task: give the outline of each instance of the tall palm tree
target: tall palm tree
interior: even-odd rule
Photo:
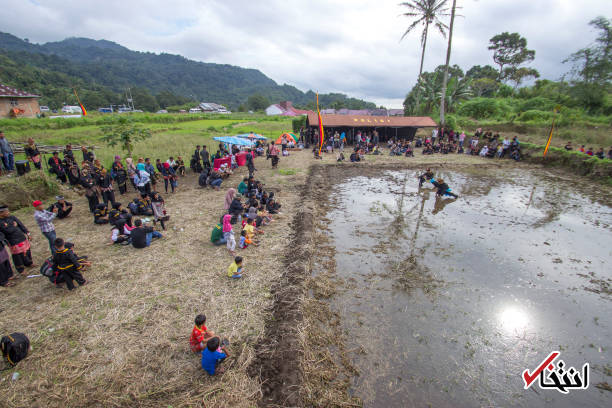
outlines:
[[[417,81],[416,100],[413,112],[418,108],[420,101],[420,96],[418,83],[421,77],[423,69],[424,58],[429,27],[432,23],[445,38],[447,27],[438,17],[449,15],[446,14],[447,8],[445,7],[448,0],[414,0],[400,3],[400,6],[407,7],[409,11],[401,15],[415,19],[412,23],[401,37],[400,41],[404,39],[408,33],[409,33],[419,25],[423,24],[424,28],[421,37],[422,52],[420,64],[419,75]]]
[[[451,16],[449,32],[447,51],[445,67],[444,75],[443,79],[440,103],[440,126],[444,128],[445,122],[445,100],[448,78],[448,71],[449,65],[452,46],[452,37],[453,29],[456,7],[456,0],[453,0],[451,11]]]

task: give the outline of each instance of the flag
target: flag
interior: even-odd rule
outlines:
[[[321,151],[324,139],[324,131],[322,117],[320,112],[319,105],[318,93],[316,93],[316,103],[318,116],[319,126],[319,139],[320,137],[319,145],[320,143],[319,150],[319,156],[321,153]]]
[[[75,96],[77,99],[79,105],[82,111],[83,116],[87,116],[87,112],[80,100],[77,94],[76,89],[73,89]]]
[[[543,153],[543,157],[545,157],[547,153],[550,146],[553,134],[554,128],[554,124],[556,116],[560,109],[560,106],[556,106],[554,110],[554,114],[548,139]]]

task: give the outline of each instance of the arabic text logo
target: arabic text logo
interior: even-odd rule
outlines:
[[[528,389],[539,378],[538,384],[541,389],[554,389],[566,395],[570,390],[577,389],[587,389],[589,384],[588,374],[589,370],[589,364],[585,363],[582,368],[582,373],[573,367],[567,368],[563,360],[553,363],[560,355],[560,351],[552,351],[531,374],[528,369],[522,373],[525,384],[523,389]]]

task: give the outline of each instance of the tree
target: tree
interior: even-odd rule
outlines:
[[[482,66],[476,65],[469,69],[466,73],[466,77],[476,80],[486,78],[488,79],[497,80],[498,76],[497,70],[493,67],[489,65]]]
[[[599,36],[597,37],[593,46],[581,49],[569,56],[563,63],[570,62],[574,64],[571,73],[580,78],[585,83],[604,83],[612,80],[612,21],[600,16],[589,22],[590,25],[600,30]]]
[[[499,87],[499,82],[493,79],[489,78],[480,78],[475,80],[471,84],[471,89],[473,93],[476,97],[492,97],[495,93]],[[495,74],[497,77],[497,73],[495,70]]]
[[[450,21],[449,32],[447,50],[444,75],[443,80],[441,94],[442,96],[446,95],[449,67],[452,45],[452,38],[454,21],[456,9],[456,0],[453,0],[451,11],[451,19]],[[441,97],[440,100],[440,125],[443,126],[445,125],[445,97]]]
[[[112,147],[118,145],[120,145],[123,150],[128,152],[128,157],[132,157],[133,145],[136,142],[150,138],[152,135],[149,129],[136,125],[125,117],[120,117],[116,124],[100,127],[103,134],[102,139],[107,145]]]
[[[136,109],[140,109],[145,111],[152,112],[159,110],[159,105],[155,97],[145,88],[135,87],[131,89],[131,93]]]
[[[448,112],[452,112],[455,110],[455,106],[457,102],[468,99],[472,96],[471,83],[472,81],[469,79],[465,79],[461,80],[456,77],[449,79],[448,86],[446,92],[446,100],[445,102]],[[440,93],[439,98],[442,94]]]
[[[256,94],[249,96],[249,97],[247,101],[247,105],[251,111],[259,111],[264,110],[270,105],[270,101],[264,96],[260,94]]]
[[[504,77],[508,80],[515,83],[515,89],[517,89],[521,82],[525,79],[530,77],[539,78],[539,73],[536,69],[523,67],[517,68],[512,67],[508,67],[504,69]]]
[[[408,33],[409,33],[419,25],[423,24],[424,26],[421,36],[421,43],[422,49],[418,80],[416,82],[420,81],[423,69],[424,59],[429,26],[432,23],[445,38],[447,26],[438,17],[447,15],[445,6],[448,0],[412,0],[412,1],[400,3],[400,5],[406,7],[409,11],[402,14],[404,16],[415,19],[402,36],[400,41],[404,39]],[[415,109],[418,109],[420,98],[419,87],[417,87]]]
[[[521,65],[527,62],[533,61],[535,57],[535,51],[527,49],[527,40],[518,33],[512,33],[505,32],[496,35],[489,40],[491,45],[487,48],[494,51],[493,58],[495,62],[499,67],[498,81],[505,80],[505,74],[504,67],[509,66],[516,69]]]

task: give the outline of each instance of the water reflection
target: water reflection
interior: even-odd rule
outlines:
[[[529,325],[530,321],[529,315],[522,309],[516,306],[512,305],[503,308],[497,317],[501,328],[508,334],[520,334],[524,332]]]

